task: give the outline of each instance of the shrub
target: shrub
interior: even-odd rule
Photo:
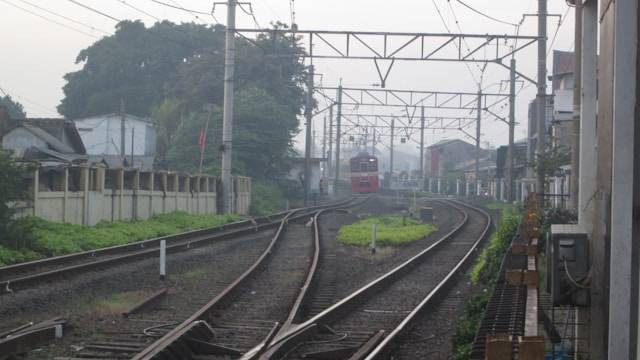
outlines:
[[[384,245],[396,245],[408,243],[416,241],[435,231],[435,226],[428,224],[424,224],[414,219],[395,215],[390,216],[378,217],[373,217],[361,220],[353,224],[341,227],[338,233],[338,241],[348,245],[365,246],[369,245],[371,241],[371,229],[373,223],[377,224],[376,237],[377,244]]]
[[[0,248],[0,262],[5,265],[43,257],[56,256],[82,251],[91,250],[178,233],[200,228],[211,227],[241,219],[238,215],[193,215],[183,212],[172,213],[154,216],[148,220],[135,222],[123,221],[110,223],[104,222],[92,227],[88,227],[77,225],[56,223],[33,217],[21,219],[15,222],[11,229],[12,245]]]

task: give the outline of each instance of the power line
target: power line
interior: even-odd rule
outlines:
[[[93,26],[76,20],[66,16],[47,9],[35,4],[25,0],[18,0],[20,1],[31,6],[39,9],[48,13],[59,17],[69,21],[86,27],[91,29],[92,30],[101,32],[105,34],[110,35],[110,33],[106,31],[100,29]]]
[[[484,17],[500,23],[513,26],[517,26],[519,24],[509,22],[495,18],[483,12],[478,10],[467,4],[461,0],[457,0],[458,4],[459,3],[470,10]]]
[[[552,50],[559,31],[565,20],[571,7],[567,7],[567,9],[564,14],[559,21],[558,25],[555,31],[550,44],[547,53],[548,57]]]
[[[126,2],[125,0],[117,0],[126,6],[133,9],[138,12],[143,14],[156,20],[157,21],[161,21],[161,19],[139,8]]]
[[[452,33],[437,4],[435,0],[431,0],[446,30],[449,34],[453,34]],[[475,75],[471,69],[467,62],[463,62],[465,66],[469,72],[472,78],[477,85],[480,86],[480,85]],[[454,43],[454,47],[458,48],[458,45]]]
[[[261,27],[258,22],[255,16],[251,3],[248,3],[249,9],[249,11],[247,11],[244,7],[242,3],[238,3],[238,7],[246,14],[251,16],[255,25],[256,25],[257,29],[261,29]]]
[[[202,11],[186,8],[180,4],[173,0],[170,1],[174,4],[173,5],[162,1],[156,0],[149,0],[159,5],[190,13],[199,21],[204,22],[198,15],[207,15],[212,17],[216,24],[220,24],[220,23],[212,11],[210,13]]]
[[[82,34],[88,36],[95,38],[99,37],[81,30],[75,28],[47,17],[24,8],[20,6],[9,2],[10,1],[4,0],[0,0],[6,4],[35,16],[36,16],[47,21],[58,25],[74,31]]]
[[[113,20],[117,22],[120,22],[121,20],[103,12],[94,8],[90,7],[75,0],[69,0],[70,2],[93,12],[101,15],[108,18]]]

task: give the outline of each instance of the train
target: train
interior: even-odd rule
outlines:
[[[376,192],[379,188],[378,161],[377,157],[370,155],[367,153],[361,153],[350,159],[350,176],[352,191],[355,193],[369,193]]]

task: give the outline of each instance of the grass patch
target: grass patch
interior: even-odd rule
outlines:
[[[416,241],[428,235],[437,229],[435,226],[430,224],[424,224],[412,218],[404,217],[397,215],[390,215],[392,216],[372,217],[361,220],[353,224],[341,227],[338,233],[337,240],[344,244],[359,246],[368,246],[371,242],[371,229],[373,223],[377,224],[377,245],[400,245]]]
[[[147,220],[134,222],[124,221],[109,223],[104,222],[92,227],[68,224],[56,223],[33,217],[18,220],[12,226],[12,231],[5,244],[0,245],[0,266],[46,257],[63,255],[75,252],[91,250],[169,235],[196,229],[215,226],[242,219],[237,215],[193,215],[183,212],[176,212],[168,214],[157,215]]]
[[[144,299],[145,295],[142,291],[132,291],[130,292],[117,293],[107,298],[97,300],[88,306],[87,311],[93,314],[108,315],[122,314],[140,301]]]

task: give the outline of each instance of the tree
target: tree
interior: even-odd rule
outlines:
[[[14,101],[9,95],[5,95],[5,96],[0,98],[0,104],[5,106],[7,108],[10,118],[15,119],[22,119],[26,118],[26,113],[24,110],[23,105],[18,102]]]
[[[560,145],[552,147],[534,161],[534,168],[537,173],[540,172],[544,173],[545,178],[557,175],[563,165],[570,165],[571,157],[570,148]]]
[[[8,152],[0,150],[0,243],[4,243],[8,239],[3,238],[9,233],[9,227],[12,222],[13,216],[15,212],[12,206],[13,202],[28,199],[28,194],[23,185],[23,178],[28,171],[28,167],[15,162]]]

